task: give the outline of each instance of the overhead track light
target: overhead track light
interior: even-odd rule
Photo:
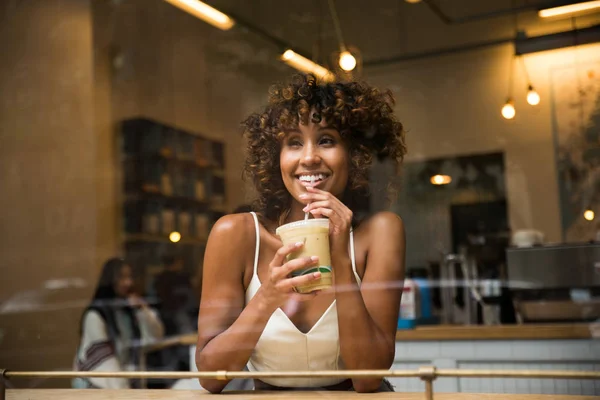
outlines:
[[[579,15],[583,13],[592,12],[595,10],[600,8],[600,1],[588,1],[586,2],[580,2],[575,4],[571,4],[562,6],[549,8],[540,10],[538,12],[539,17],[543,18],[562,17],[570,17],[574,15]]]
[[[281,60],[292,67],[302,72],[315,74],[314,75],[318,78],[326,82],[330,82],[335,79],[335,75],[330,71],[324,67],[301,55],[297,53],[290,49],[288,49],[281,55]]]
[[[227,15],[203,2],[198,0],[165,0],[165,1],[178,8],[222,30],[230,30],[235,24],[234,20]]]

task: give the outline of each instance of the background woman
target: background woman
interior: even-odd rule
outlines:
[[[123,259],[113,258],[104,264],[97,288],[91,303],[83,313],[81,325],[81,339],[75,362],[75,369],[81,371],[112,371],[137,370],[139,366],[139,345],[143,343],[162,338],[165,330],[158,316],[134,290],[132,269]],[[130,388],[139,386],[137,381],[130,381],[124,378],[78,378],[73,381],[73,386],[79,388]]]

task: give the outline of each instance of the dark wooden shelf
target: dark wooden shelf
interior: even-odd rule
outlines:
[[[124,162],[159,162],[163,161],[174,164],[178,164],[184,166],[197,168],[203,170],[222,170],[223,167],[217,164],[210,163],[207,159],[206,162],[200,162],[192,158],[188,159],[184,159],[175,157],[169,157],[158,153],[150,154],[145,154],[126,154],[123,159]]]
[[[127,193],[125,196],[125,202],[153,201],[151,200],[160,201],[165,201],[163,202],[184,206],[192,206],[201,208],[205,208],[207,211],[211,211],[211,205],[208,201],[196,199],[191,197],[179,196],[170,196],[159,193],[157,193],[140,191],[136,193]]]
[[[158,243],[166,243],[175,245],[182,244],[191,245],[202,246],[206,245],[206,239],[202,239],[193,237],[187,237],[182,235],[182,238],[177,242],[173,242],[169,239],[168,235],[156,235],[140,233],[134,234],[125,234],[125,241],[130,243],[135,242]]]

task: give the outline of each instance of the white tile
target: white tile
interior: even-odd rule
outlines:
[[[447,341],[440,344],[439,352],[439,356],[445,358],[454,358],[458,360],[466,360],[473,359],[476,353],[476,344],[471,342],[463,341]]]
[[[589,359],[591,351],[589,341],[585,340],[580,340],[578,341],[565,341],[559,346],[560,350],[560,354],[559,359],[567,361],[568,360],[584,360]]]
[[[510,342],[506,341],[486,341],[487,346],[483,346],[475,348],[475,357],[481,360],[512,360],[512,347]]]
[[[432,360],[439,357],[439,352],[440,342],[432,341],[430,342],[412,342],[407,344],[406,359],[411,360],[417,359],[418,360]]]

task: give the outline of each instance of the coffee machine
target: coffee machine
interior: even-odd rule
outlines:
[[[508,247],[506,253],[509,285],[518,322],[581,322],[592,321],[600,318],[600,242],[585,243],[545,245],[536,245],[524,247]]]

